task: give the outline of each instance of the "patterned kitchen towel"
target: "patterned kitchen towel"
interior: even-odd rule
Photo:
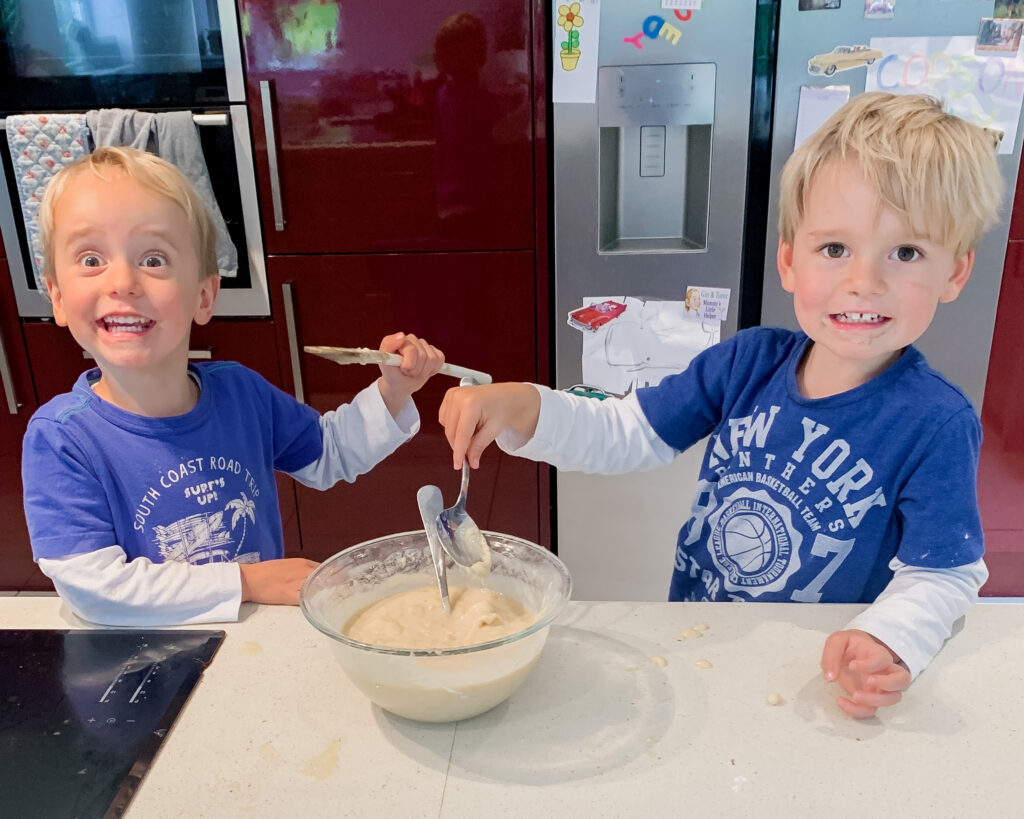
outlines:
[[[229,235],[226,223],[216,201],[195,123],[189,111],[155,113],[126,109],[111,108],[88,111],[86,118],[95,147],[108,146],[128,146],[153,153],[173,164],[190,180],[211,213],[217,232],[217,243],[216,247],[218,271],[222,277],[232,277],[238,274],[237,250]]]
[[[6,129],[26,230],[30,245],[34,276],[40,292],[46,296],[47,292],[42,280],[43,261],[37,216],[46,184],[61,169],[89,151],[88,128],[83,114],[24,114],[6,116]]]

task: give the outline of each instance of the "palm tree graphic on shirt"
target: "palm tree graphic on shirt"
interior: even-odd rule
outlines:
[[[242,492],[241,497],[228,502],[224,511],[234,510],[231,519],[231,527],[232,532],[241,519],[243,529],[241,537],[236,547],[234,557],[238,557],[245,539],[247,528],[247,520],[255,523],[254,502],[250,499]]]

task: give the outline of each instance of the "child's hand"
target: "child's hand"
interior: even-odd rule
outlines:
[[[385,337],[380,344],[380,351],[402,355],[402,362],[400,366],[381,365],[382,376],[379,382],[380,392],[392,417],[396,417],[405,405],[413,393],[420,389],[430,377],[436,374],[444,363],[444,354],[434,346],[412,334],[399,332]]]
[[[240,564],[242,587],[241,602],[252,602],[268,604],[295,605],[299,604],[299,591],[306,578],[318,564],[304,558],[286,558],[248,564]]]
[[[453,462],[455,469],[460,469],[465,458],[473,468],[478,468],[482,452],[503,430],[510,429],[526,440],[532,437],[536,429],[540,411],[540,395],[532,385],[520,383],[501,383],[484,385],[448,389],[439,411],[439,420],[453,451]]]
[[[836,699],[839,707],[849,715],[860,718],[874,716],[879,707],[894,705],[901,700],[902,693],[911,683],[910,672],[887,646],[865,632],[857,630],[844,630],[832,634],[827,638],[821,660],[821,667],[827,681],[838,681],[849,696]]]

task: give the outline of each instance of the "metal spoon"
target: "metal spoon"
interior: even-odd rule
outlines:
[[[441,546],[457,564],[469,568],[480,564],[485,573],[490,567],[490,549],[485,537],[465,509],[470,472],[469,462],[464,461],[461,478],[460,492],[455,504],[451,507],[442,510],[437,519],[437,528]],[[461,386],[474,385],[474,379],[464,378],[459,381]]]

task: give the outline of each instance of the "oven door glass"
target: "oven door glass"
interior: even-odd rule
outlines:
[[[198,131],[212,189],[229,234],[238,252],[238,271],[235,277],[222,277],[215,316],[254,316],[269,315],[269,298],[266,288],[266,277],[248,118],[245,105],[234,104],[218,109],[191,109],[198,125]],[[52,314],[50,303],[37,287],[28,250],[28,242],[8,142],[0,132],[0,230],[6,249],[11,278],[20,316],[24,318],[49,318]]]
[[[229,102],[218,0],[3,0],[0,4],[0,109],[9,112],[63,110],[71,108],[188,106]]]

